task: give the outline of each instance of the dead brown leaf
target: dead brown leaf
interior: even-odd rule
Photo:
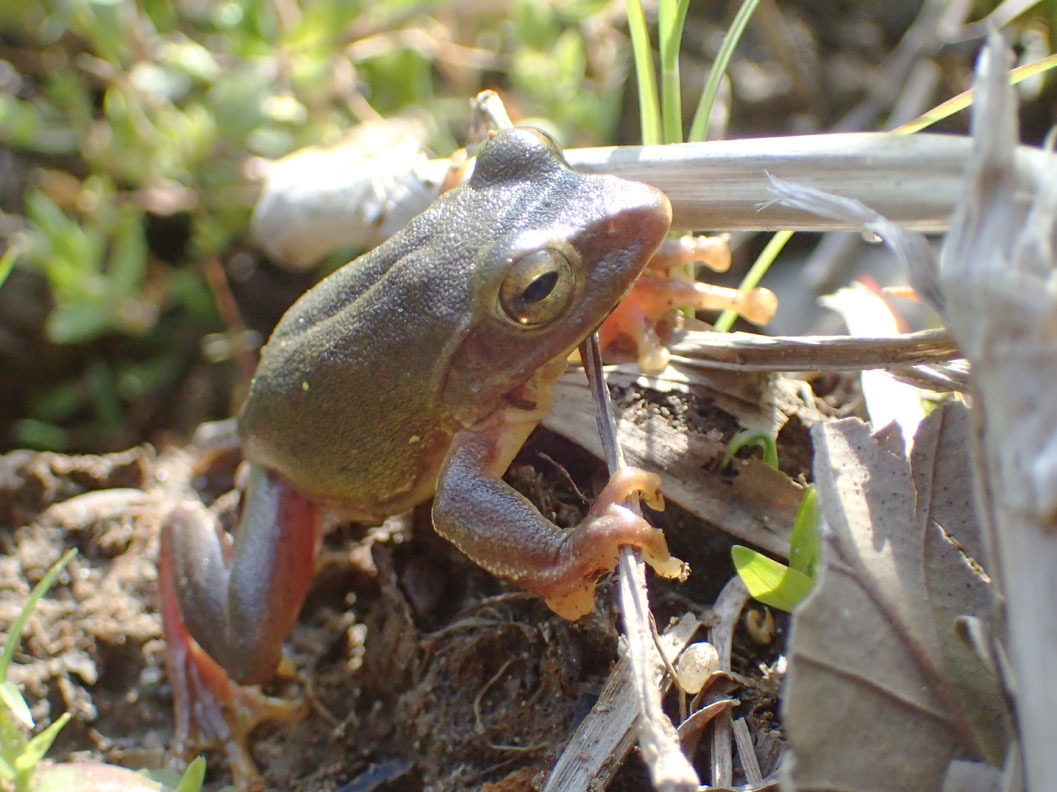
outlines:
[[[935,409],[916,435],[913,467],[907,462],[898,431],[890,427],[871,436],[868,426],[855,418],[816,426],[815,476],[828,529],[824,535],[824,561],[816,589],[794,614],[783,713],[796,761],[785,771],[794,789],[893,790],[940,788],[952,758],[992,756],[983,746],[998,744],[999,761],[1004,753],[1005,730],[978,736],[983,710],[1000,723],[1004,716],[997,684],[968,650],[955,646],[954,619],[960,614],[988,615],[992,598],[987,582],[946,536],[963,536],[968,547],[978,543],[969,486],[966,417],[960,404]]]

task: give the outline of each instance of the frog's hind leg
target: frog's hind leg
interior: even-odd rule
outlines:
[[[244,742],[250,731],[261,720],[291,720],[302,716],[304,708],[295,702],[271,698],[237,684],[268,680],[280,660],[282,644],[298,615],[313,574],[322,525],[322,510],[293,492],[281,479],[260,469],[251,469],[240,526],[234,542],[203,504],[188,501],[173,508],[162,522],[159,568],[159,598],[167,647],[166,670],[174,692],[176,750],[182,754],[201,744],[219,744],[226,752],[239,790],[255,789],[260,780]]]

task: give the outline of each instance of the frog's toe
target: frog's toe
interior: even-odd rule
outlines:
[[[202,748],[221,747],[228,761],[235,788],[240,792],[257,792],[265,787],[251,755],[248,744],[249,734],[264,721],[290,722],[303,719],[308,710],[302,701],[265,696],[256,688],[237,685],[194,641],[188,634],[174,638],[171,626],[167,631],[167,672],[172,684],[176,725],[174,737],[174,753],[187,760]]]
[[[614,504],[621,504],[634,494],[639,494],[650,508],[660,511],[664,509],[664,500],[661,491],[661,479],[657,474],[633,467],[622,467],[612,475],[592,507],[592,514],[600,514]]]
[[[570,591],[544,598],[545,604],[556,614],[570,621],[575,621],[592,612],[594,608],[596,583],[593,579]]]

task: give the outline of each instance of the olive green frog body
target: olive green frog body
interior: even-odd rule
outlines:
[[[198,733],[232,744],[229,702],[240,689],[227,678],[254,683],[270,678],[309,587],[326,510],[366,521],[401,513],[435,495],[432,512],[435,528],[481,566],[540,596],[563,617],[576,618],[592,609],[597,573],[613,569],[620,545],[635,545],[656,562],[669,558],[663,535],[620,504],[631,491],[657,495],[658,478],[629,468],[614,477],[579,526],[563,532],[502,480],[504,471],[545,410],[568,355],[609,313],[634,282],[669,229],[671,207],[664,195],[646,185],[571,171],[553,141],[533,129],[500,130],[481,147],[470,181],[446,194],[387,243],[331,274],[295,303],[283,318],[266,346],[239,420],[239,433],[250,468],[239,526],[233,539],[199,502],[175,507],[162,526],[160,589],[169,655],[167,665],[176,700],[178,743]]]
[[[455,431],[477,425],[503,407],[504,400],[552,360],[565,357],[601,321],[631,285],[668,226],[667,200],[649,187],[609,177],[584,176],[567,168],[554,144],[531,129],[503,131],[485,145],[468,184],[441,197],[394,239],[336,272],[305,295],[285,314],[266,347],[239,422],[246,458],[283,474],[302,494],[333,504],[359,519],[378,519],[407,509],[432,495],[439,467]]]

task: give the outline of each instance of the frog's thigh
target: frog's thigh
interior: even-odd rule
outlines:
[[[163,552],[170,561],[181,621],[200,646],[235,679],[242,683],[266,681],[273,673],[281,655],[281,646],[295,621],[312,577],[322,522],[320,509],[294,492],[283,479],[254,465],[251,470],[244,499],[245,503],[234,545],[205,508],[182,507],[173,511],[162,528]]]
[[[609,487],[587,516],[577,527],[564,531],[543,517],[527,499],[503,482],[493,470],[499,442],[498,433],[463,431],[457,434],[440,474],[433,509],[434,528],[483,568],[545,598],[552,609],[567,618],[576,618],[592,611],[595,579],[599,573],[614,569],[621,544],[642,548],[650,555],[667,560],[668,553],[662,533],[612,499],[618,489],[620,499],[632,491],[649,491],[656,488],[655,476],[618,474],[618,483]]]

